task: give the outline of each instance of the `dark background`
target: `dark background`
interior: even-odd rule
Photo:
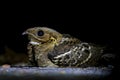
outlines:
[[[53,15],[55,14],[38,15],[37,16],[33,15],[28,15],[12,14],[2,15],[2,23],[0,31],[1,38],[0,41],[1,48],[2,47],[5,45],[6,45],[14,49],[15,50],[20,51],[24,51],[26,43],[25,42],[27,38],[26,39],[23,35],[22,37],[22,32],[26,30],[27,28],[31,27],[42,26],[46,26],[54,29],[60,32],[61,33],[67,33],[72,35],[73,36],[77,37],[82,40],[84,41],[91,42],[99,44],[104,44],[111,45],[109,46],[116,48],[114,47],[119,47],[119,36],[118,25],[116,25],[117,20],[116,20],[112,14],[109,14],[109,12],[106,12],[102,13],[88,13],[90,14],[85,13],[78,15],[80,14],[65,14],[58,14]]]
[[[88,4],[90,5],[85,5],[79,6],[82,4],[74,4],[76,5],[71,4],[67,5],[68,3],[63,6],[62,4],[59,5],[57,4],[52,7],[51,3],[48,7],[46,3],[40,7],[41,3],[37,4],[35,4],[37,8],[33,8],[34,5],[32,4],[27,3],[24,5],[29,4],[29,6],[23,7],[23,5],[21,3],[18,8],[17,4],[6,4],[6,2],[4,6],[1,6],[0,13],[0,54],[4,54],[5,52],[5,46],[9,47],[11,49],[17,53],[27,53],[27,48],[26,50],[27,42],[27,37],[22,35],[22,31],[23,33],[27,28],[39,26],[44,26],[52,28],[60,32],[61,33],[67,33],[78,38],[83,41],[90,42],[97,44],[104,45],[108,45],[111,49],[112,47],[112,53],[117,54],[118,59],[115,63],[119,63],[119,52],[120,46],[119,48],[120,43],[119,34],[120,34],[118,21],[119,21],[118,13],[119,15],[119,10],[117,5],[110,4],[107,2],[108,3],[98,5],[96,2],[96,5]],[[119,68],[115,70],[118,71]]]
[[[22,8],[17,6],[17,4],[12,7],[13,6],[4,7],[1,9],[0,20],[1,18],[0,29],[0,53],[3,53],[4,51],[4,47],[7,46],[13,50],[17,52],[21,52],[26,53],[27,38],[24,36],[22,36],[22,32],[24,32],[27,28],[39,26],[44,26],[52,28],[60,32],[61,33],[67,33],[80,39],[83,41],[95,43],[95,44],[108,45],[108,46],[113,48],[116,53],[119,48],[119,42],[118,15],[117,17],[118,11],[115,7],[111,6],[93,6],[88,7],[84,6],[79,6],[77,5],[73,7],[74,6],[69,7],[71,6],[62,7],[62,5],[61,5],[58,7],[54,6],[52,7],[47,7],[43,6],[40,8],[34,10],[33,5],[29,5],[32,7],[26,8]]]

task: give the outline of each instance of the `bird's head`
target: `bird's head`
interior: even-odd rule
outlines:
[[[33,27],[35,28],[31,28],[27,29],[24,33],[23,31],[23,35],[26,34],[28,35],[28,39],[30,40],[30,43],[35,45],[40,44],[47,43],[51,42],[57,45],[61,39],[62,38],[62,34],[61,34],[58,32],[52,29],[45,27]]]

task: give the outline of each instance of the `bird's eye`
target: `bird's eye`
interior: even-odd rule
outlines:
[[[45,33],[41,30],[40,29],[37,33],[38,36],[43,36],[44,34]]]

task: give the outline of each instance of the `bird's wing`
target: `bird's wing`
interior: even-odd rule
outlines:
[[[80,44],[70,45],[65,45],[61,44],[60,46],[56,46],[53,51],[52,51],[48,54],[48,58],[54,63],[57,65],[62,66],[78,66],[83,64],[89,61],[92,55],[93,55],[92,52],[93,47],[91,46],[87,43],[78,43]]]

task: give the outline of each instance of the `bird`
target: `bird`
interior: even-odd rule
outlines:
[[[27,47],[28,51],[28,55],[30,64],[34,66],[45,67],[88,67],[101,65],[101,63],[99,63],[99,60],[101,60],[101,58],[104,52],[104,48],[105,47],[94,44],[82,41],[79,39],[70,35],[71,34],[63,34],[59,32],[54,29],[47,27],[38,27],[40,26],[36,27],[29,28],[22,33],[23,35],[27,34],[28,35],[28,39],[29,41]]]

